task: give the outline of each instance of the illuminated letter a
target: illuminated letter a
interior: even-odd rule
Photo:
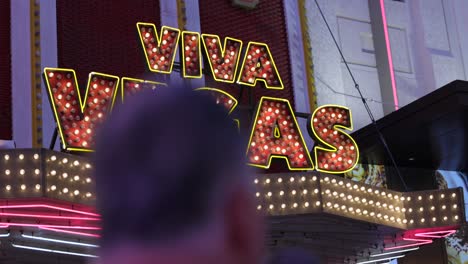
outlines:
[[[290,170],[314,170],[313,164],[294,114],[291,106],[288,100],[268,97],[262,97],[258,105],[255,119],[252,128],[247,153],[249,165],[264,168],[269,168],[273,157],[285,159]]]

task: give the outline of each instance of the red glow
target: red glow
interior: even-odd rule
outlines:
[[[395,110],[398,110],[398,106],[399,104],[395,79],[394,72],[393,62],[391,48],[389,38],[388,28],[386,14],[385,9],[384,0],[380,0],[380,4],[382,17],[384,33],[387,52],[388,61],[390,70],[391,83],[392,87],[394,100]]]
[[[41,226],[43,227],[38,227],[41,229],[56,232],[70,234],[82,236],[94,237],[99,238],[100,236],[101,235],[89,233],[83,232],[74,231],[58,229],[59,228],[53,228],[47,227]]]

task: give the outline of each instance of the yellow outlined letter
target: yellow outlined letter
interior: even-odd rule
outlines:
[[[250,86],[255,86],[258,80],[263,81],[268,89],[283,89],[284,87],[280,76],[270,51],[268,45],[264,43],[253,42],[249,42],[241,68],[241,72],[238,78],[238,83]]]
[[[252,166],[263,168],[269,168],[273,157],[285,159],[290,170],[313,170],[314,168],[309,152],[305,143],[293,111],[290,103],[287,99],[283,99],[268,97],[262,97],[257,107],[256,116],[252,126],[247,152],[248,164]]]
[[[44,75],[50,100],[64,149],[70,151],[92,151],[94,144],[94,132],[106,115],[112,108],[118,92],[119,77],[105,74],[92,72],[89,76],[84,100],[81,99],[81,94],[79,89],[75,71],[71,69],[53,68],[44,68]]]
[[[180,35],[180,29],[164,26],[162,28],[159,36],[155,25],[151,23],[146,23],[138,22],[137,25],[138,33],[145,56],[149,70],[153,72],[168,74],[172,72],[175,56]]]
[[[316,109],[312,115],[309,121],[312,131],[315,137],[320,143],[327,147],[322,147],[316,146],[314,152],[317,171],[336,174],[351,171],[357,165],[359,158],[359,150],[357,145],[353,138],[341,129],[352,130],[353,128],[351,110],[343,106],[333,105],[325,105]]]
[[[234,38],[226,37],[224,41],[224,46],[221,46],[220,39],[218,35],[202,34],[202,38],[203,44],[206,54],[208,63],[212,72],[213,76],[216,81],[231,83],[235,82],[235,75],[237,71],[239,60],[240,53],[243,45],[242,41]]]
[[[200,39],[200,35],[198,32],[182,31],[182,54],[183,78],[202,78],[202,64],[200,51],[201,51]]]

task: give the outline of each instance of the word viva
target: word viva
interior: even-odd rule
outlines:
[[[309,118],[307,127],[311,136],[315,138],[316,145],[312,153],[314,162],[306,145],[291,105],[287,99],[268,97],[262,97],[258,103],[252,123],[250,137],[247,149],[248,165],[269,169],[272,159],[277,158],[284,159],[290,170],[316,170],[331,173],[342,173],[352,170],[359,160],[359,152],[357,144],[345,130],[353,130],[351,111],[346,107],[334,105],[327,105],[317,108]],[[243,43],[237,39],[226,37],[222,45],[218,35],[201,34],[163,26],[159,35],[154,24],[144,23],[137,23],[137,29],[149,71],[165,74],[171,73],[180,36],[182,36],[180,46],[183,78],[201,78],[202,68],[201,42],[205,51],[205,64],[209,65],[213,78],[217,81],[253,86],[259,81],[263,82],[267,89],[284,89],[283,84],[267,44],[255,42],[249,42],[239,71],[237,70]],[[94,146],[94,132],[114,106],[116,100],[123,102],[125,98],[145,89],[154,89],[157,97],[157,88],[166,84],[143,80],[93,72],[89,74],[87,85],[83,100],[74,69],[54,68],[44,68],[44,76],[50,101],[61,138],[63,149],[67,151],[92,151]],[[236,107],[238,103],[234,97],[224,91],[214,88],[199,88],[198,91],[210,93],[218,104],[222,104],[231,113]]]

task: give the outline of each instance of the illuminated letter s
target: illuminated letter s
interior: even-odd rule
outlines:
[[[327,147],[315,146],[315,163],[318,171],[330,173],[344,173],[353,169],[356,165],[359,159],[359,152],[357,144],[352,137],[341,129],[352,130],[353,126],[351,112],[348,108],[342,106],[330,105],[324,105],[315,110],[309,121],[311,130],[317,141],[316,145],[323,145]]]

